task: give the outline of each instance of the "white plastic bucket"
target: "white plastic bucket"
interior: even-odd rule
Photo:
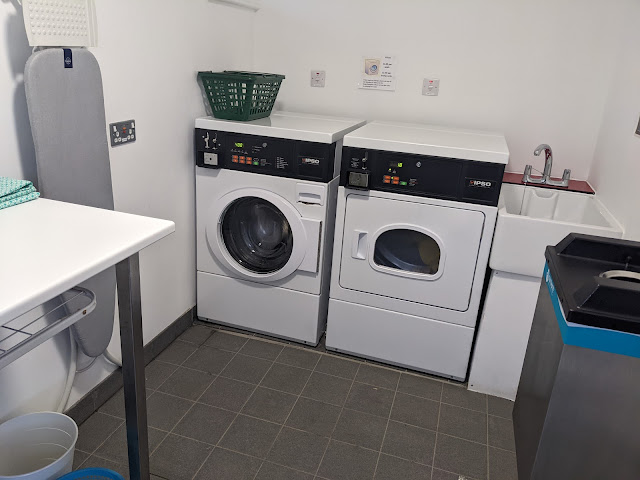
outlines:
[[[18,416],[0,425],[0,480],[52,480],[71,472],[75,447],[78,435],[78,428],[74,421],[64,414],[52,412],[41,412]]]

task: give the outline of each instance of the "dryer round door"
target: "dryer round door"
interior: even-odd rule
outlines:
[[[276,281],[284,278],[296,271],[301,264],[309,247],[304,222],[299,213],[290,203],[280,196],[269,191],[252,188],[235,190],[221,197],[211,209],[206,230],[207,241],[215,257],[226,266],[241,277],[249,280]]]

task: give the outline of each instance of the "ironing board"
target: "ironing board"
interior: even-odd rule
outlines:
[[[149,462],[140,287],[138,252],[175,231],[175,223],[168,221],[40,198],[23,204],[0,210],[0,223],[3,231],[0,240],[0,328],[40,305],[62,294],[107,268],[116,265],[116,271],[122,353],[122,360],[130,476],[131,480],[149,480]],[[30,340],[26,339],[23,344],[27,347]]]
[[[65,49],[59,48],[50,48],[34,52],[25,65],[24,77],[25,91],[35,152],[38,177],[37,186],[42,198],[113,210],[114,205],[101,73],[99,65],[94,55],[86,49],[80,48]],[[79,286],[91,290],[98,297],[103,299],[92,313],[74,324],[71,330],[78,345],[84,354],[94,358],[101,355],[109,344],[113,329],[115,302],[104,301],[108,297],[115,299],[116,281],[115,268],[110,268],[88,279]],[[73,60],[69,66],[65,65],[66,51]]]

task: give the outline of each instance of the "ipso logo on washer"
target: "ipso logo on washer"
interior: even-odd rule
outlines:
[[[483,188],[490,188],[493,186],[493,182],[484,180],[478,180],[470,179],[468,184],[470,187]]]
[[[302,163],[306,165],[319,165],[320,163],[320,159],[316,158],[313,158],[305,157],[303,158],[302,159]]]

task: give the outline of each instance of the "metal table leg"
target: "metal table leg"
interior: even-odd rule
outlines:
[[[122,370],[124,386],[125,409],[130,477],[131,480],[149,480],[149,459],[144,359],[143,345],[139,266],[139,257],[137,253],[116,264],[116,270],[122,357]]]

